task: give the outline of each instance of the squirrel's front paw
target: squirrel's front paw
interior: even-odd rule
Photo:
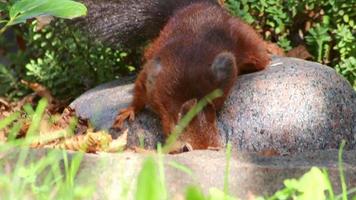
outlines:
[[[112,128],[116,128],[121,129],[123,126],[125,120],[128,119],[131,121],[133,121],[135,117],[134,107],[128,107],[128,108],[121,110],[118,115],[117,115],[112,127]]]

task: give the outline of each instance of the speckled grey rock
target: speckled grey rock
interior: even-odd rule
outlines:
[[[325,150],[327,151],[310,152],[291,156],[263,157],[250,153],[233,153],[230,162],[229,187],[229,194],[235,197],[239,197],[245,200],[249,192],[258,195],[271,195],[283,186],[283,180],[289,178],[298,178],[301,176],[313,166],[329,169],[328,170],[335,194],[340,194],[340,181],[338,169],[338,159],[336,150]],[[134,199],[137,183],[137,178],[142,166],[142,162],[146,159],[148,155],[129,153],[121,153],[117,154],[101,154],[97,155],[89,154],[84,155],[74,184],[77,186],[93,186],[95,189],[93,199],[97,200],[102,199],[108,200],[115,199]],[[200,186],[205,193],[208,193],[209,189],[214,187],[222,190],[224,187],[224,179],[226,164],[225,152],[205,151],[194,151],[177,155],[165,155],[163,161],[165,176],[165,183],[170,199],[179,194],[184,195],[186,188],[191,185],[195,185]],[[356,162],[355,151],[350,151],[343,154],[346,183],[349,189],[356,187]],[[11,152],[4,156],[5,166],[13,170],[19,155],[15,152]],[[30,150],[28,157],[38,160],[48,155],[48,150]],[[170,165],[174,162],[182,164],[191,170],[191,174],[188,174]],[[69,153],[69,159],[70,161],[74,153]],[[59,158],[64,155],[59,151]],[[157,154],[152,157],[157,160]]]
[[[275,150],[283,154],[313,150],[336,148],[342,139],[346,139],[348,149],[354,148],[356,143],[356,94],[348,82],[340,76],[331,68],[315,63],[292,58],[274,58],[272,63],[266,70],[251,74],[240,76],[233,90],[224,107],[218,114],[218,127],[225,142],[229,140],[240,150],[252,151]],[[85,93],[70,105],[76,109],[78,115],[90,119],[98,129],[109,129],[118,110],[127,106],[132,97],[132,84],[113,82],[96,88]],[[127,124],[129,131],[129,145],[137,145],[140,137],[144,138],[146,147],[154,148],[157,141],[162,141],[160,123],[156,116],[149,111],[144,111],[138,115],[135,122]]]

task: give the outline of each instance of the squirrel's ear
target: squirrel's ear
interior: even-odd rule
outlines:
[[[161,70],[162,68],[161,64],[161,60],[158,58],[154,58],[156,59],[152,59],[148,64],[150,69],[148,70],[151,74],[153,76],[157,76]]]
[[[159,58],[156,58],[152,60],[148,62],[147,62],[145,66],[147,75],[146,83],[146,87],[149,89],[150,87],[154,87],[156,80],[158,75],[162,69],[161,63]]]
[[[178,121],[179,121],[194,107],[197,103],[197,99],[195,98],[193,99],[191,99],[183,103],[181,107],[180,108],[179,116],[178,117]]]
[[[228,52],[223,52],[221,53],[220,53],[215,57],[211,67],[212,71],[216,81],[220,82],[224,82],[234,76],[238,73],[237,70],[236,61],[235,57],[232,53]]]

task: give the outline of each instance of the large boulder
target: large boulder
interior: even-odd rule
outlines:
[[[348,149],[354,148],[356,143],[356,93],[347,81],[335,72],[332,68],[315,63],[293,58],[274,58],[269,67],[265,70],[255,73],[240,76],[223,108],[218,114],[218,127],[224,142],[230,141],[238,150],[253,151],[273,150],[281,154],[337,148],[341,140],[346,140]],[[127,106],[132,98],[132,78],[102,85],[87,92],[73,102],[70,106],[75,109],[78,115],[84,118],[89,118],[97,129],[110,129],[118,110]],[[125,124],[129,130],[129,145],[139,145],[139,138],[144,139],[146,148],[154,148],[157,142],[163,141],[159,119],[151,112],[146,110],[138,114],[135,122]],[[115,136],[121,133],[110,131]]]

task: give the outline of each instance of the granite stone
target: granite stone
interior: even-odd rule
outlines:
[[[223,108],[218,114],[218,127],[225,144],[230,140],[236,149],[252,152],[271,150],[276,151],[281,154],[287,154],[305,151],[309,151],[338,148],[339,143],[343,139],[347,141],[347,149],[355,149],[356,141],[356,93],[348,82],[331,68],[320,64],[293,58],[275,57],[268,68],[259,72],[240,76]],[[131,100],[133,85],[129,83],[135,78],[129,78],[126,80],[113,82],[99,86],[85,93],[73,102],[70,106],[75,109],[79,116],[90,119],[96,128],[109,130],[118,110],[127,106]],[[155,148],[156,143],[163,141],[159,118],[147,109],[137,115],[136,121],[125,125],[129,130],[129,145],[138,145],[141,137],[146,148]],[[121,133],[111,130],[112,135],[116,136]]]
[[[341,185],[338,168],[338,152],[335,150],[323,150],[325,151],[307,152],[297,155],[285,156],[265,157],[250,153],[233,152],[230,162],[230,169],[228,178],[229,192],[230,195],[242,199],[249,199],[248,194],[253,194],[257,196],[269,196],[283,187],[283,181],[287,179],[300,177],[314,166],[327,170],[336,196],[341,193]],[[138,154],[127,152],[114,154],[101,153],[97,155],[93,154],[85,154],[83,158],[74,183],[77,186],[90,186],[94,187],[94,195],[91,199],[97,200],[104,199],[108,200],[115,199],[134,199],[137,186],[137,178],[139,173],[142,168],[142,163],[147,157],[151,157],[157,161],[160,161],[157,155]],[[164,155],[163,163],[165,175],[165,183],[168,193],[169,199],[184,195],[187,187],[193,185],[200,186],[206,195],[211,188],[217,188],[223,191],[226,165],[226,159],[225,152],[221,151],[206,151],[196,151],[174,155]],[[355,151],[346,151],[343,155],[344,171],[346,183],[349,189],[355,188],[356,184],[356,162]],[[18,151],[15,149],[7,154],[4,158],[5,164],[10,170],[15,168],[18,158]],[[48,150],[42,149],[40,150],[30,150],[28,154],[28,160],[40,160],[48,155]],[[186,173],[172,165],[173,162],[184,166],[189,169],[191,173]],[[77,153],[68,153],[68,157],[69,163]],[[59,150],[59,158],[64,155]],[[59,166],[63,166],[63,160]],[[41,180],[40,176],[37,180]]]

